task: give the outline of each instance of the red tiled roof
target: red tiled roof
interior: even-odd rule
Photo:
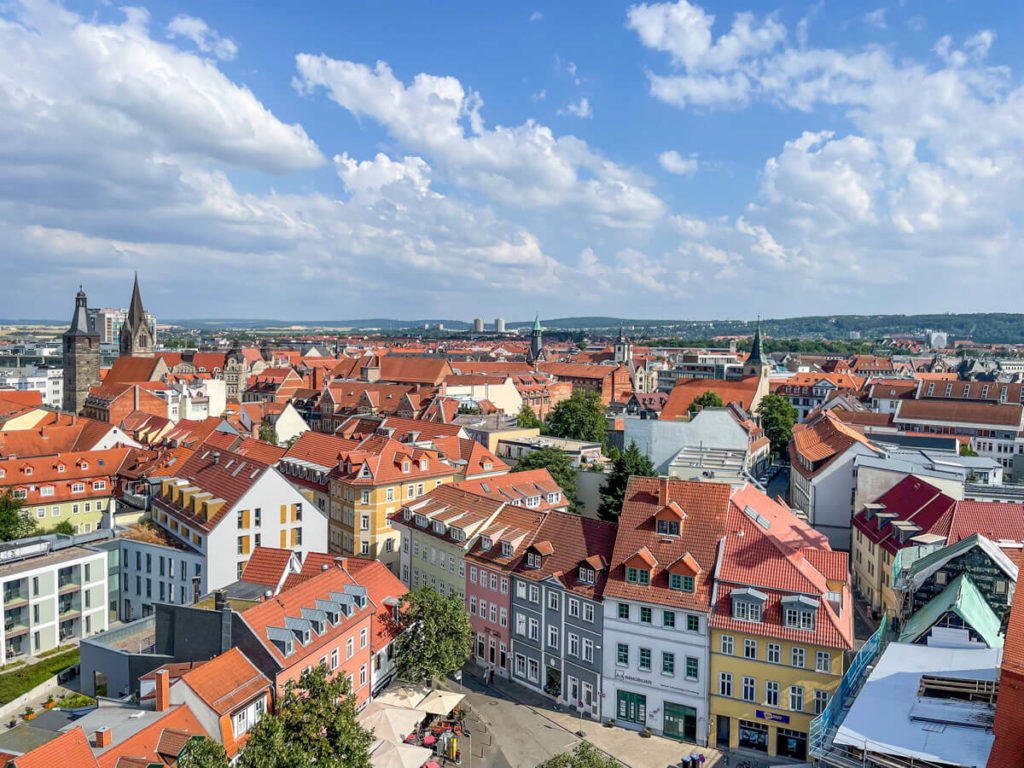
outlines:
[[[373,619],[373,629],[371,637],[371,650],[375,653],[382,649],[402,632],[402,626],[395,621],[393,612],[388,604],[402,599],[408,591],[406,586],[379,561],[356,558],[346,558],[343,565],[358,585],[367,588],[369,600],[378,608]],[[307,554],[307,562],[311,559]]]
[[[980,534],[998,544],[1001,541],[1024,542],[1024,504],[1014,503],[975,501],[956,501],[949,532],[948,543],[955,543],[976,533]]]
[[[844,423],[832,410],[818,412],[808,421],[794,426],[792,439],[789,449],[793,467],[801,474],[808,477],[822,470],[835,458],[841,455],[853,445],[859,443],[878,453],[878,449],[860,432]],[[815,465],[813,470],[808,470],[800,460],[801,457]]]
[[[291,559],[295,553],[291,550],[260,546],[254,548],[251,555],[244,568],[241,580],[250,583],[265,585],[275,590],[281,585],[288,570]]]
[[[380,359],[380,377],[382,381],[438,385],[447,376],[451,375],[452,370],[447,360],[434,358],[401,357],[393,355],[387,355]]]
[[[164,741],[168,731],[174,732],[178,731],[205,737],[209,736],[189,707],[181,705],[164,713],[158,713],[159,719],[127,739],[104,752],[98,758],[99,768],[115,768],[121,758],[131,757],[145,759],[148,763],[167,764],[165,757],[177,757],[176,753],[158,752],[159,747],[168,750],[179,744],[179,740],[172,746],[168,741]],[[182,743],[179,750],[185,745]]]
[[[156,376],[156,369],[162,361],[159,357],[134,357],[122,356],[115,359],[110,369],[103,380],[104,385],[115,384],[126,384],[155,381]]]
[[[255,698],[271,688],[271,683],[249,660],[238,648],[231,648],[226,652],[212,659],[201,666],[188,672],[182,676],[181,683],[188,685],[207,705],[219,715],[229,714],[236,708]]]
[[[272,464],[279,460],[286,452],[286,448],[268,443],[254,438],[235,435],[226,432],[214,431],[209,436],[203,445],[212,446],[222,450],[229,450],[239,455],[248,457],[267,464]]]
[[[912,475],[907,475],[889,490],[876,499],[874,503],[885,505],[885,512],[896,513],[896,520],[909,521],[920,527],[919,533],[932,533],[946,537],[952,518],[952,511],[956,502],[934,486]],[[878,530],[878,518],[869,520],[866,510],[860,510],[854,516],[852,525],[871,541],[893,554],[908,544],[901,544],[896,536],[896,529],[890,524]]]
[[[614,374],[618,367],[613,365],[596,365],[581,363],[543,363],[538,365],[538,369],[557,378],[588,379],[602,380]]]
[[[552,504],[547,501],[546,494],[554,492],[562,493],[562,489],[556,483],[546,468],[538,469],[490,477],[466,480],[455,483],[454,487],[498,501],[511,503],[518,500],[525,506],[525,500],[530,497],[540,496],[540,505],[530,507],[534,512],[567,507],[567,502],[563,493],[558,503]]]
[[[539,580],[553,576],[559,580],[566,589],[591,599],[600,599],[603,594],[608,574],[607,564],[612,560],[617,527],[615,523],[596,520],[565,512],[555,511],[546,514],[535,534],[534,538],[540,541],[548,542],[552,549],[551,553],[541,558],[541,568],[529,568],[524,550],[510,566],[510,570],[520,576],[533,580]],[[594,584],[580,583],[578,566],[584,562],[595,571]]]
[[[26,390],[0,389],[0,399],[9,403],[16,404],[23,406],[42,406],[42,393],[38,390]]]
[[[65,766],[76,768],[96,768],[97,762],[90,747],[88,739],[80,725],[46,743],[13,759],[13,768],[59,768]]]
[[[749,411],[759,383],[759,376],[746,376],[739,381],[708,379],[678,379],[659,416],[659,420],[675,421],[679,417],[686,416],[690,404],[703,393],[709,391],[717,393],[726,405],[732,402],[739,404],[745,411]]]
[[[332,468],[336,467],[342,454],[347,451],[352,449],[357,445],[356,441],[342,438],[309,430],[303,433],[284,454],[283,458],[305,461],[327,468]]]
[[[993,726],[994,742],[987,763],[987,768],[1020,768],[1024,763],[1024,729],[1021,725],[1021,718],[1024,711],[1024,605],[1017,600],[1011,608],[1004,642],[998,698]]]
[[[729,485],[717,483],[704,483],[671,479],[631,477],[627,486],[616,538],[605,596],[660,603],[704,612],[710,609],[711,584],[718,544],[725,531],[731,489]],[[695,591],[688,593],[669,589],[667,567],[689,551],[701,568],[701,572],[695,579]],[[652,569],[650,586],[626,583],[623,562],[645,546],[660,565]],[[673,500],[686,512],[686,519],[681,522],[679,537],[657,535],[654,517],[658,511]]]
[[[290,588],[283,589],[276,597],[260,603],[244,611],[241,616],[263,643],[275,661],[283,668],[333,643],[340,636],[369,617],[371,610],[369,602],[363,610],[355,606],[351,616],[345,617],[335,626],[329,625],[323,635],[311,634],[310,644],[303,646],[296,643],[295,653],[286,658],[278,646],[269,639],[268,627],[285,628],[285,616],[300,618],[302,607],[315,608],[317,598],[326,599],[331,591],[343,592],[345,585],[356,583],[342,568],[330,568]]]
[[[1005,404],[981,402],[966,402],[942,400],[905,400],[900,402],[894,420],[897,424],[910,420],[916,421],[950,423],[975,423],[1020,429],[1024,420],[1024,406],[1017,404]]]

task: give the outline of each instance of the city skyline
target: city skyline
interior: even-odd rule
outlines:
[[[497,8],[400,4],[391,11],[310,3],[298,14],[267,5],[241,16],[227,5],[151,3],[123,10],[100,3],[19,2],[0,10],[0,137],[14,150],[0,159],[0,238],[10,274],[5,314],[21,318],[60,318],[78,282],[97,297],[115,295],[133,269],[144,274],[148,306],[162,317],[491,317],[528,317],[548,305],[552,316],[615,314],[663,318],[1016,309],[1021,173],[1019,122],[1021,55],[1010,43],[1024,12],[1013,4],[845,3],[687,3],[519,5]]]

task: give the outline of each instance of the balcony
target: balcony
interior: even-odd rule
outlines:
[[[7,617],[4,622],[5,634],[8,639],[27,634],[30,628],[25,624],[25,620],[23,616],[16,617]]]
[[[20,590],[4,590],[4,610],[9,611],[27,604],[28,600],[27,591]]]
[[[58,578],[58,594],[62,595],[71,593],[81,589],[80,581],[75,577],[66,577],[62,576]]]
[[[70,600],[61,598],[59,601],[58,609],[59,617],[61,621],[72,619],[80,615],[81,611],[80,601],[74,599]]]

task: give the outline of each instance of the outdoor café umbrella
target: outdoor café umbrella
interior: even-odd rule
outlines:
[[[441,690],[434,690],[415,706],[431,714],[442,715],[447,715],[465,698],[463,694]]]
[[[429,689],[421,686],[409,685],[403,685],[399,687],[393,687],[378,696],[374,697],[374,701],[394,706],[410,708],[417,708],[419,703],[430,693]]]
[[[373,730],[376,738],[381,741],[400,743],[426,718],[427,713],[421,710],[391,706],[374,701],[359,714],[357,719],[363,727]]]
[[[417,746],[405,744],[397,744],[384,740],[370,755],[371,765],[375,768],[418,768],[433,756],[431,750]]]

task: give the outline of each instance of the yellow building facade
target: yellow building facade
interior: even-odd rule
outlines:
[[[811,720],[823,710],[843,676],[843,650],[789,641],[751,632],[743,633],[729,630],[713,629],[711,633],[710,726],[709,743],[719,747],[756,749],[770,755],[803,760],[806,756],[806,744]]]

